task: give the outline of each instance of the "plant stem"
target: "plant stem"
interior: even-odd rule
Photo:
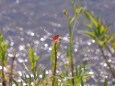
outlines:
[[[73,57],[71,57],[71,68],[72,78],[73,76],[72,81],[72,85],[74,86],[74,71],[73,73],[74,69],[73,61]]]
[[[111,57],[115,57],[114,56],[111,49],[107,46],[106,48],[109,52],[111,55]]]
[[[2,85],[5,86],[6,86],[6,82],[4,72],[4,63],[2,61]]]
[[[70,63],[72,76],[73,77],[72,80],[72,85],[74,86],[74,71],[73,73],[74,69],[73,61],[72,50],[72,46],[70,46]],[[71,42],[70,45],[72,45]]]
[[[107,46],[106,47],[107,49],[112,56],[112,52],[111,49]]]
[[[5,86],[6,86],[6,82],[4,72],[5,74],[4,69],[4,65],[5,67],[4,61],[5,55],[3,55],[2,58],[2,85]]]
[[[54,47],[55,54],[54,52],[55,56],[55,60],[54,65],[53,75],[52,86],[55,86],[55,78],[57,66],[56,67],[57,63],[57,42],[55,42]]]
[[[71,71],[72,75],[72,85],[74,86],[74,69],[73,60],[72,51],[72,47],[73,43],[72,45],[73,41],[73,33],[71,27],[69,27],[70,40],[69,49],[70,62]]]
[[[114,79],[115,77],[115,73],[112,69],[111,65],[110,64],[107,60],[106,54],[105,56],[103,49],[101,48],[103,47],[99,45],[100,52],[101,52],[104,59],[107,65],[108,66],[111,73]]]
[[[9,86],[12,86],[12,76],[14,67],[13,63],[14,64],[15,57],[16,56],[12,57],[11,69],[9,77]]]

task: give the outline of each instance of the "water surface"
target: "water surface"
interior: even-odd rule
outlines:
[[[66,57],[65,56],[68,43],[68,35],[67,22],[66,18],[63,14],[63,9],[67,9],[68,13],[72,15],[71,0],[0,0],[0,30],[2,30],[5,35],[5,38],[10,42],[9,55],[9,59],[11,56],[10,51],[14,48],[15,48],[17,52],[17,56],[16,54],[17,59],[15,65],[16,63],[16,69],[18,70],[22,70],[21,65],[23,62],[27,63],[28,61],[26,53],[26,49],[27,49],[29,45],[31,45],[35,48],[36,52],[36,55],[40,55],[41,59],[41,63],[45,65],[43,66],[49,67],[48,64],[50,65],[49,63],[49,59],[51,50],[51,46],[50,37],[53,35],[58,34],[63,36],[62,46],[60,51],[59,54],[59,60],[61,60]],[[101,85],[100,81],[103,82],[105,76],[109,78],[109,80],[112,81],[111,78],[108,73],[106,64],[105,63],[102,58],[98,49],[93,40],[89,40],[88,38],[83,36],[79,31],[83,29],[85,29],[82,24],[83,20],[81,19],[78,23],[78,27],[76,28],[74,42],[73,51],[74,49],[74,56],[77,60],[75,63],[85,62],[85,64],[90,64],[91,68],[89,73],[94,73],[95,75],[91,77],[91,79],[87,82],[91,85],[96,85],[98,82]],[[89,10],[94,12],[96,16],[100,16],[103,21],[106,22],[110,29],[114,32],[115,32],[115,16],[114,18],[115,12],[115,0],[86,0],[89,1],[83,0],[82,1],[82,5],[86,7],[86,3],[88,3],[87,7]],[[115,59],[110,60],[111,63],[115,64]],[[62,52],[64,53],[62,55],[61,51]],[[85,52],[86,54],[82,53]],[[111,81],[110,83],[112,86]]]

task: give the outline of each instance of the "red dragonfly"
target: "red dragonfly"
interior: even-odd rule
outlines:
[[[52,41],[58,40],[59,39],[59,35],[56,35],[52,37],[51,40]]]
[[[59,40],[60,41],[62,39],[60,35],[53,35],[55,36],[51,37],[51,41],[54,41]],[[52,34],[48,32],[48,31],[44,29],[44,31],[48,34],[46,35],[51,36]]]

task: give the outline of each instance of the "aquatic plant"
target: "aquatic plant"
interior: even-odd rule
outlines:
[[[80,7],[76,7],[74,1],[72,1],[72,6],[74,14],[74,16],[73,17],[69,16],[69,15],[66,10],[64,10],[64,14],[67,18],[68,23],[69,35],[69,45],[68,52],[68,56],[67,56],[69,60],[68,60],[71,68],[72,78],[73,76],[72,81],[72,85],[74,86],[74,82],[75,84],[74,80],[75,82],[74,77],[74,66],[73,59],[73,55],[72,51],[73,53],[72,49],[73,43],[74,33],[76,26],[75,28],[76,22],[77,22],[79,17],[82,13],[83,11],[83,7],[79,6]]]
[[[56,82],[57,80],[55,76],[56,76],[57,62],[57,55],[60,45],[61,39],[59,35],[55,35],[54,37],[53,35],[51,42],[52,40],[52,50],[51,59],[52,71],[53,75],[51,76],[53,77],[52,82],[52,86],[58,86],[55,84],[58,84],[58,82]]]
[[[13,71],[14,67],[14,63],[16,56],[16,51],[14,49],[12,52],[13,57],[12,55],[12,61],[10,67],[11,65],[9,73],[9,86],[12,86],[13,77],[12,77],[14,72]]]
[[[102,23],[99,17],[97,18],[91,13],[89,11],[85,11],[85,15],[86,17],[89,21],[89,23],[85,25],[88,27],[88,30],[83,31],[87,36],[94,40],[96,41],[94,42],[96,42],[101,53],[103,57],[103,58],[105,61],[107,65],[108,66],[113,78],[115,78],[115,73],[113,67],[112,69],[110,62],[109,64],[107,57],[109,56],[106,56],[104,52],[104,48],[108,50],[112,57],[112,53],[109,47],[108,47],[111,42],[114,44],[114,42],[112,42],[113,38],[113,37],[110,33],[109,29],[107,25]]]
[[[24,72],[23,76],[21,76],[22,82],[29,86],[32,86],[30,85],[34,86],[38,86],[42,83],[42,79],[43,81],[45,77],[45,69],[41,68],[39,65],[39,61],[40,57],[35,55],[35,53],[34,49],[30,46],[28,50],[27,49],[27,53],[29,60],[30,67],[29,65],[30,68],[28,68],[23,62],[23,65],[25,70],[25,74]],[[43,77],[39,78],[40,74],[42,76]]]
[[[2,81],[2,85],[5,86],[6,86],[5,72],[4,68],[5,68],[7,61],[7,55],[8,43],[4,40],[4,36],[1,32],[0,34],[0,63],[2,66],[2,70],[0,72],[2,76],[1,77]]]
[[[50,59],[51,65],[52,74],[46,75],[46,68],[43,68],[39,65],[40,57],[35,54],[35,51],[33,47],[31,45],[27,50],[27,54],[29,62],[29,67],[23,62],[24,73],[22,73],[22,76],[17,75],[18,78],[19,76],[21,81],[19,82],[13,77],[14,73],[14,63],[16,55],[16,51],[13,51],[12,53],[13,55],[12,60],[10,65],[11,67],[7,72],[8,74],[9,72],[9,76],[6,76],[6,72],[4,69],[6,67],[7,63],[7,54],[8,46],[9,44],[4,40],[4,36],[1,32],[0,35],[0,65],[2,65],[2,70],[0,70],[0,71],[2,86],[6,86],[8,85],[12,86],[13,84],[17,86],[85,86],[85,81],[93,74],[88,74],[89,67],[87,67],[87,65],[80,64],[76,66],[73,61],[74,57],[73,56],[73,46],[74,34],[76,27],[77,29],[76,24],[80,15],[85,14],[86,18],[91,22],[85,25],[88,27],[88,30],[83,30],[84,34],[85,34],[96,42],[101,53],[114,79],[115,77],[115,73],[111,65],[108,61],[107,57],[104,52],[104,48],[105,49],[110,53],[112,57],[114,57],[113,53],[111,49],[115,49],[115,37],[114,33],[113,35],[110,34],[109,29],[107,25],[102,23],[100,19],[101,18],[96,18],[92,13],[84,9],[80,4],[77,6],[76,7],[74,1],[72,1],[72,7],[74,15],[72,16],[69,15],[66,10],[64,10],[64,14],[67,18],[69,34],[69,40],[67,52],[67,60],[70,62],[67,64],[63,64],[64,69],[59,73],[56,72],[56,71],[59,66],[58,67],[59,62],[57,56],[58,52],[60,49],[61,37],[60,35],[56,35],[51,38],[52,50]],[[104,80],[103,86],[107,86],[108,85],[108,81],[105,77],[105,82]],[[80,3],[79,0],[78,1],[78,3]],[[7,81],[9,80],[9,82]],[[7,79],[8,77],[8,80]]]

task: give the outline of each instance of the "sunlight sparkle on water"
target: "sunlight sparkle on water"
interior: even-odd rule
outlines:
[[[16,3],[19,4],[20,0],[16,0]]]
[[[48,50],[51,51],[52,49],[50,46]]]
[[[10,53],[8,53],[8,57],[13,57],[14,55]]]
[[[13,46],[14,44],[13,40],[10,44],[10,46]]]
[[[42,78],[44,76],[40,75],[39,74],[39,78]]]
[[[33,32],[29,30],[27,33],[28,35],[33,36],[35,35],[34,32]]]
[[[104,67],[107,67],[107,64],[105,62],[104,65],[103,63]]]
[[[77,52],[79,50],[75,48],[74,51],[75,52]]]
[[[48,45],[46,42],[44,45],[47,49]]]
[[[25,61],[22,59],[18,58],[18,61],[19,63],[23,63]]]
[[[44,38],[40,38],[41,41],[45,41],[45,39]]]
[[[50,73],[46,70],[45,74],[49,74]]]
[[[0,71],[2,68],[2,66],[0,66]]]
[[[20,51],[25,50],[25,45],[20,45],[19,48]]]

